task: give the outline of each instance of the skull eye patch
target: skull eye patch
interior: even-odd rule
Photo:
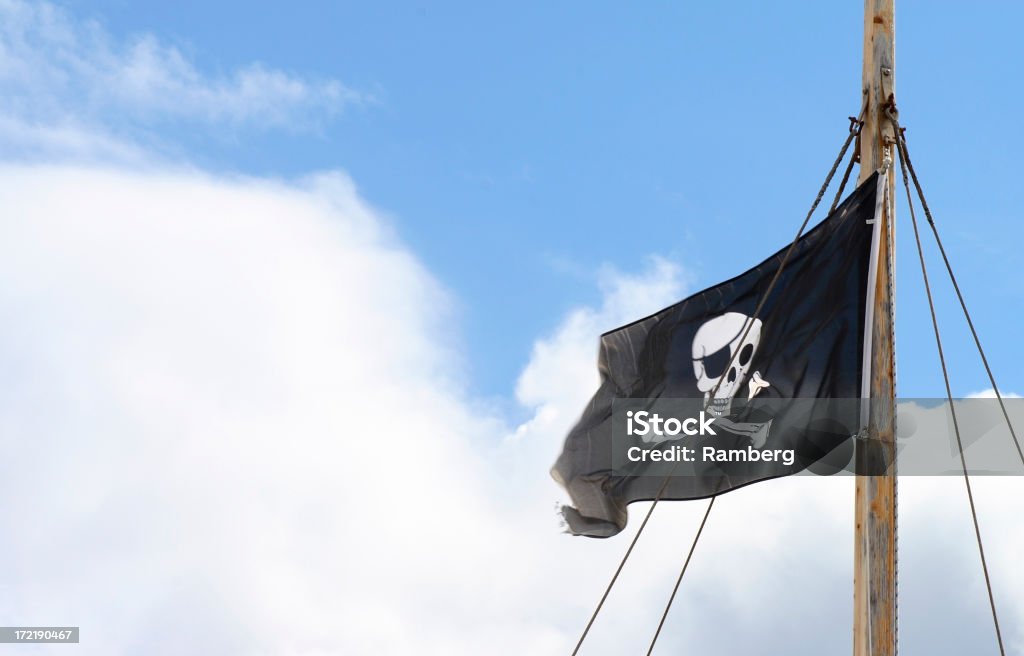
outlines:
[[[731,351],[727,346],[713,353],[702,358],[702,363],[706,376],[710,378],[719,378],[723,375],[731,357]]]
[[[739,362],[740,366],[746,366],[749,362],[752,356],[754,348],[752,344],[749,343],[744,346],[739,355]]]

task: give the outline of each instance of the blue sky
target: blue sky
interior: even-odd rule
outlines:
[[[212,129],[172,120],[143,126],[206,167],[262,175],[293,176],[330,167],[349,171],[364,197],[391,217],[400,236],[457,297],[472,387],[487,395],[506,397],[536,335],[549,331],[569,308],[597,299],[594,272],[605,266],[635,272],[652,253],[680,262],[695,290],[736,274],[786,242],[813,196],[858,105],[862,11],[858,3],[737,4],[728,9],[709,3],[660,3],[632,6],[597,3],[520,4],[504,9],[472,3],[304,3],[285,5],[107,2],[74,3],[73,14],[98,20],[119,40],[149,32],[185,51],[199,70],[213,74],[257,61],[311,78],[335,79],[369,98],[310,128],[275,130]],[[1008,389],[1024,386],[1014,366],[1024,352],[1008,314],[1024,293],[1015,264],[1021,229],[1014,217],[1021,200],[1014,156],[1021,146],[1016,114],[1020,50],[1013,3],[993,3],[968,13],[951,3],[903,3],[898,10],[898,94],[916,160],[996,370]],[[941,395],[927,330],[906,211],[900,222],[899,392],[907,396]],[[959,394],[987,387],[948,312],[949,351]]]
[[[0,523],[17,527],[0,546],[0,615],[8,625],[71,621],[82,627],[82,653],[566,654],[624,547],[621,537],[598,542],[563,535],[553,508],[567,499],[547,471],[597,382],[597,335],[739,273],[789,242],[859,107],[861,3],[536,4],[503,9],[482,4],[41,2],[0,1],[0,355]],[[970,10],[945,2],[902,2],[898,10],[898,97],[915,159],[999,380],[1006,390],[1021,392],[1019,209],[1020,8],[1007,2]],[[666,651],[820,654],[849,649],[853,479],[793,476],[722,496],[662,639]],[[961,480],[906,477],[900,481],[901,642],[912,651],[967,653],[992,639]],[[703,505],[679,502],[660,506],[596,629],[591,653],[627,654],[648,640]],[[998,598],[1011,648],[1024,646],[1019,480],[989,476],[974,483]],[[899,210],[897,386],[904,397],[943,395],[906,211]],[[956,395],[987,388],[933,248],[929,248]]]

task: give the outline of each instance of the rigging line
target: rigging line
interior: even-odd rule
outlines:
[[[944,263],[983,364],[1022,463],[1024,465],[1024,451],[1010,419],[1003,397],[999,389],[969,312],[962,293],[934,221],[915,170],[910,159],[906,143],[905,133],[899,127],[897,122],[896,126],[898,138],[901,142],[908,169],[915,186],[928,222],[941,254]]]
[[[647,652],[647,656],[651,656],[672,605],[701,535],[715,502],[718,496],[713,496],[708,505],[703,518],[696,533],[680,572],[679,573],[671,594],[667,602],[655,633],[651,641],[649,648]]]
[[[849,117],[850,123],[850,131],[855,134],[856,144],[844,173],[828,213],[830,215],[835,211],[842,197],[843,192],[850,177],[854,164],[859,162],[859,151],[860,131],[863,126],[863,121],[858,117]]]
[[[955,434],[976,538],[1000,654],[1005,656],[1004,648],[988,569],[974,500],[965,458],[963,445],[951,391],[948,372],[945,359],[922,247],[908,180],[905,151],[901,140],[897,139],[896,144],[914,232],[926,292],[941,366]],[[893,118],[894,129],[899,134],[898,122]]]
[[[741,340],[745,340],[771,292],[772,292],[787,262],[824,195],[856,134],[851,129],[841,149],[812,205],[780,263],[778,268],[762,296],[750,320],[746,325]],[[676,462],[665,477],[644,518],[617,567],[570,655],[576,656],[631,554],[667,487],[675,470],[680,463]],[[720,379],[710,391],[704,409],[706,411],[720,386],[723,379]],[[738,349],[731,357],[726,367],[726,371],[730,368],[738,355]],[[862,111],[858,121],[864,116]]]

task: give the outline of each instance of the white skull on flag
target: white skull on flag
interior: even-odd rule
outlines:
[[[709,413],[720,418],[729,416],[733,399],[746,378],[760,342],[762,321],[737,312],[728,312],[704,322],[695,334],[692,346],[693,367],[699,391],[703,392]],[[754,372],[749,383],[748,400],[770,384],[761,378],[760,372]]]

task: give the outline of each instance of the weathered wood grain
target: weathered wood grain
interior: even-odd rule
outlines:
[[[894,236],[891,208],[883,220],[875,292],[870,385],[871,401],[868,439],[858,443],[855,506],[854,623],[854,656],[893,656],[896,651],[896,513],[895,412],[892,257]],[[867,99],[865,122],[862,130],[860,177],[862,181],[882,165],[893,134],[885,109],[895,88],[895,47],[894,0],[865,0],[863,87]],[[894,174],[888,177],[889,198],[894,198]]]

